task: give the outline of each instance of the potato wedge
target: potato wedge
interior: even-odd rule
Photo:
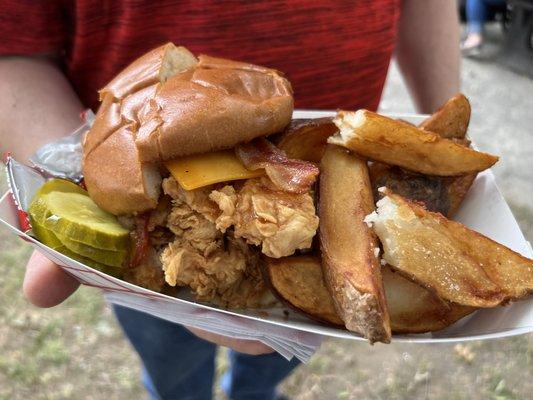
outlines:
[[[453,139],[457,143],[470,148],[470,141],[465,139],[471,115],[471,109],[469,101],[461,92],[449,100],[438,110],[432,115],[420,124],[419,127],[437,134],[445,138]],[[447,189],[448,209],[446,213],[428,208],[432,211],[438,211],[447,216],[451,217],[456,213],[468,191],[476,178],[477,172],[459,177],[450,178],[447,185]],[[394,192],[403,196],[404,195],[395,191],[394,188],[390,187]],[[404,196],[410,199],[413,199],[408,196]]]
[[[345,147],[364,157],[392,165],[396,165],[411,171],[429,175],[446,176],[454,176],[477,172],[487,169],[497,162],[498,157],[462,146],[451,140],[445,139],[434,133],[420,129],[404,122],[385,117],[366,110],[361,110],[354,112],[340,111],[334,121],[339,129],[339,133],[329,138],[328,143],[340,145]]]
[[[343,321],[336,312],[331,296],[325,286],[320,259],[317,255],[307,255],[303,256],[293,256],[280,259],[265,258],[267,280],[276,296],[287,305],[315,320],[331,325],[344,327]],[[392,271],[388,265],[381,269],[390,318],[392,333],[420,333],[441,330],[474,311],[474,308],[461,306],[445,302],[426,289],[408,280],[399,274]]]
[[[375,199],[380,197],[377,192],[378,188],[385,186],[394,192],[410,200],[422,202],[428,210],[440,213],[448,217],[452,217],[456,213],[477,175],[476,173],[453,177],[442,177],[422,175],[409,172],[398,167],[377,162],[369,164],[369,172]],[[468,127],[470,116],[470,106],[468,100],[461,94],[457,94],[435,113],[423,122],[419,127],[426,126],[441,137],[450,138],[456,143],[466,147],[470,147],[470,141],[464,138]]]
[[[386,187],[390,189],[395,193],[400,195],[410,200],[423,203],[429,211],[438,212],[450,218],[456,213],[468,191],[472,185],[477,175],[477,173],[454,177],[444,177],[430,176],[412,173],[397,167],[377,162],[374,162],[369,165],[369,172],[374,198],[379,199],[378,189],[382,187]]]
[[[272,290],[277,297],[296,310],[305,314],[311,318],[323,323],[344,327],[344,323],[335,310],[332,298],[325,285],[319,256],[313,255],[305,255],[303,256],[293,256],[276,259],[264,257],[266,270],[267,280]]]
[[[372,162],[369,166],[369,174],[373,191],[374,198],[378,199],[381,197],[378,189],[382,187],[386,187],[390,189],[395,193],[414,201],[418,201],[424,203],[429,210],[447,215],[450,211],[449,186],[452,179],[459,179],[463,177],[453,177],[455,178],[430,176],[412,173],[403,169],[378,162]]]
[[[473,173],[462,176],[450,178],[444,178],[449,180],[447,186],[448,211],[444,215],[450,218],[455,215],[469,190],[472,185],[477,177],[477,173]]]
[[[391,321],[391,328],[394,333],[421,333],[435,331],[443,329],[476,310],[475,308],[463,306],[443,301],[432,292],[407,279],[400,274],[393,271],[390,266],[386,265],[382,269],[383,282]]]
[[[318,164],[325,150],[328,137],[336,133],[338,129],[333,122],[332,118],[320,118],[316,119],[293,120],[289,128],[281,134],[276,144],[278,148],[284,151],[289,158],[298,159],[311,162]]]
[[[370,186],[366,162],[341,147],[328,145],[321,162],[319,210],[320,226],[319,238],[326,286],[331,294],[337,310],[344,322],[347,329],[361,334],[371,342],[379,341],[390,342],[390,325],[382,283],[379,263],[376,252],[379,248],[375,236],[363,221],[364,217],[374,209],[374,203]]]
[[[379,201],[377,211],[366,218],[367,222],[372,224],[383,245],[385,261],[397,270],[411,279],[433,291],[441,298],[463,305],[477,307],[492,307],[506,301],[520,298],[533,290],[533,261],[524,257],[459,223],[447,219],[440,214],[429,212],[423,207],[385,189],[385,197]]]
[[[420,128],[437,134],[445,138],[464,138],[468,129],[471,113],[471,109],[469,101],[463,94],[459,93],[446,102],[441,108],[419,125]]]

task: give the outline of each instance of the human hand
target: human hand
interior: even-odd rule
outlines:
[[[200,338],[217,345],[227,347],[241,353],[252,355],[258,355],[272,353],[275,351],[259,341],[238,339],[233,338],[190,327],[186,327],[187,329]]]
[[[23,291],[25,296],[30,302],[36,306],[45,308],[52,307],[61,303],[73,293],[79,287],[79,282],[74,278],[66,273],[57,265],[48,259],[41,253],[34,251],[27,263],[23,286]]]

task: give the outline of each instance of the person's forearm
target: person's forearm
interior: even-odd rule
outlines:
[[[396,50],[396,54],[399,66],[412,97],[417,107],[420,112],[429,113],[433,112],[449,98],[458,92],[460,87],[459,66],[460,61],[459,42],[459,25],[455,1],[429,0],[404,0]]]
[[[48,142],[67,134],[80,125],[79,113],[84,108],[66,78],[60,70],[51,60],[45,58],[21,57],[0,57],[0,155],[9,150],[18,160],[25,162],[40,147]]]

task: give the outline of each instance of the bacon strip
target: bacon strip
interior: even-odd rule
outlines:
[[[148,252],[150,242],[149,237],[148,227],[150,219],[150,212],[147,212],[138,216],[136,219],[136,225],[135,230],[133,233],[133,254],[129,264],[129,268],[134,269],[138,267],[144,260]]]
[[[237,157],[241,160],[247,169],[254,170],[264,168],[267,175],[278,188],[284,191],[294,193],[304,193],[308,191],[315,181],[319,173],[319,169],[312,163],[304,161],[292,159],[288,159],[284,152],[279,149],[267,140],[263,138],[259,138],[250,142],[239,145],[235,148]]]

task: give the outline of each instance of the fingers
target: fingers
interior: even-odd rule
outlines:
[[[251,355],[258,355],[271,353],[275,351],[259,341],[238,339],[228,337],[191,327],[185,327],[197,336],[205,340],[218,345],[230,348],[238,352]]]
[[[58,266],[35,250],[27,263],[23,286],[23,293],[29,301],[36,306],[45,308],[54,306],[61,303],[73,293],[79,287],[79,282],[65,272]]]

